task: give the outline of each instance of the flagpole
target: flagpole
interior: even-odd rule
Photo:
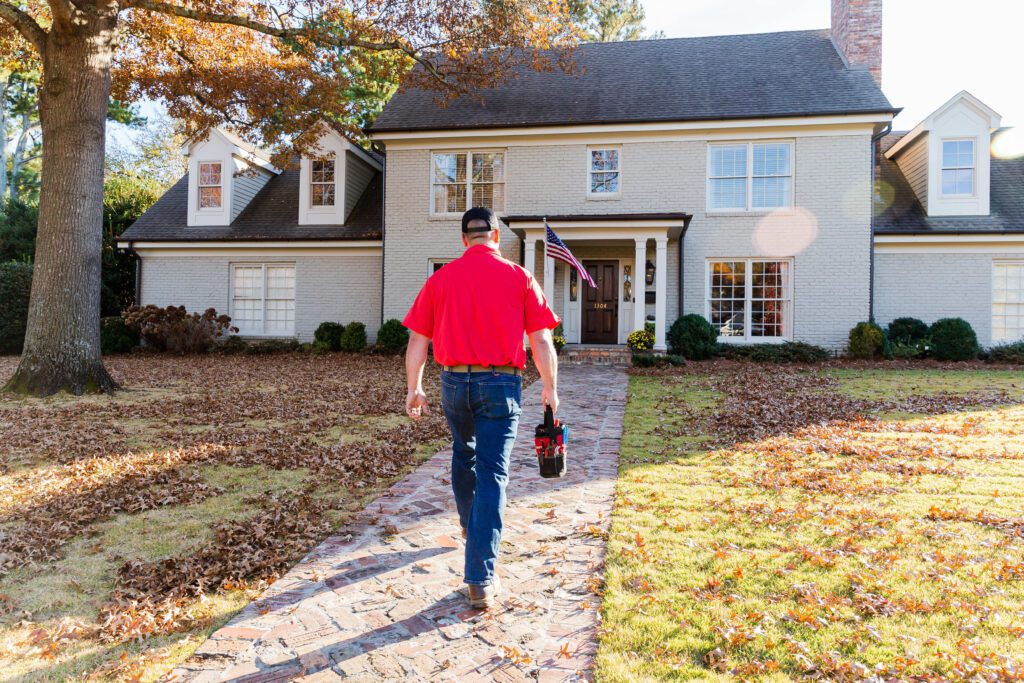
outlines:
[[[547,232],[549,228],[547,218],[545,215],[544,220],[544,233],[545,231],[543,268],[544,276],[544,290],[545,296],[550,306],[554,306],[554,294],[555,264],[554,259],[549,257],[548,252],[548,245]]]

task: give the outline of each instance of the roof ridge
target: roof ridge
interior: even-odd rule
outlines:
[[[583,42],[570,46],[576,48],[643,43],[665,43],[669,42],[725,38],[748,37],[805,33],[809,34],[813,33],[830,34],[830,29],[825,28],[817,29],[797,29],[782,31],[773,31],[746,33],[717,34],[693,36],[681,36],[658,38],[643,38],[627,40]]]

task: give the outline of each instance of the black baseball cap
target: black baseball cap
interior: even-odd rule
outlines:
[[[494,211],[488,208],[480,207],[473,207],[466,211],[462,217],[462,233],[482,233],[500,229],[498,219]],[[474,221],[482,221],[487,223],[488,227],[482,227],[468,228],[469,224]]]

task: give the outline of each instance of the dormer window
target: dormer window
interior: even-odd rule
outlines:
[[[201,162],[199,166],[198,205],[200,209],[220,209],[222,205],[222,164],[218,162]]]
[[[335,187],[335,159],[313,159],[311,163],[311,186],[310,191],[311,203],[312,207],[334,207],[336,194]]]
[[[944,140],[942,144],[942,195],[970,195],[974,194],[975,174],[975,153],[973,140]]]

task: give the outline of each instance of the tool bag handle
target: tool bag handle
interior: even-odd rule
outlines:
[[[555,427],[554,413],[552,408],[550,404],[546,404],[545,407],[544,423],[546,431],[550,432],[554,431]]]

